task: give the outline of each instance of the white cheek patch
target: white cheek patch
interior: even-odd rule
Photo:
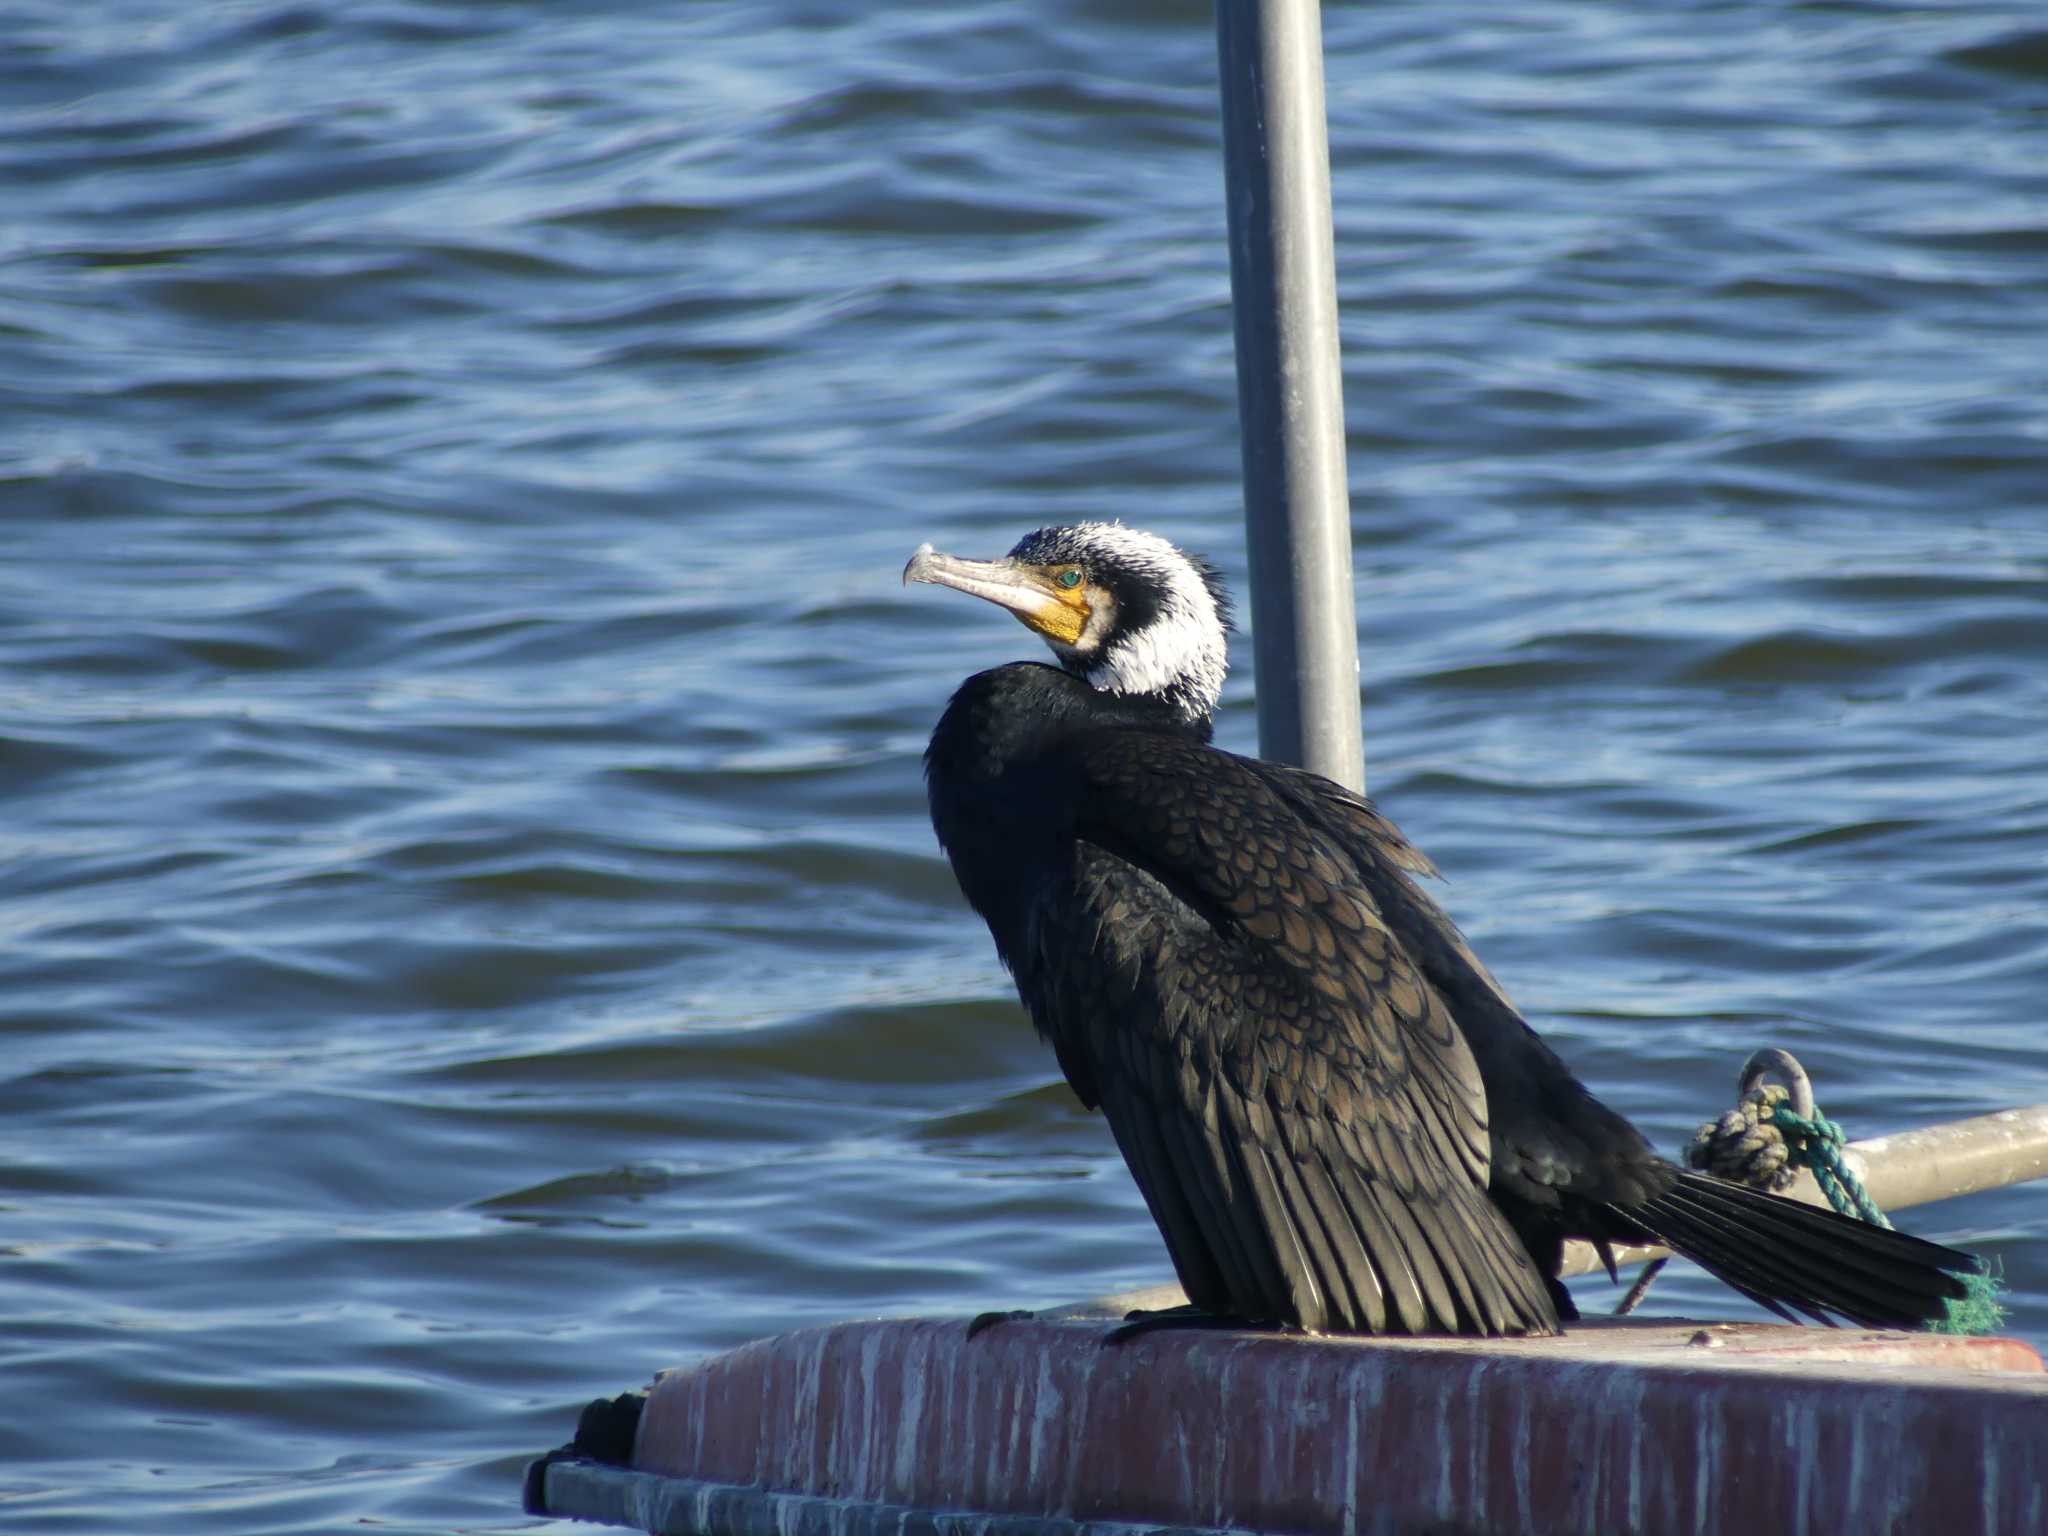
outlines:
[[[1209,587],[1198,569],[1170,543],[1153,535],[1117,524],[1085,524],[1058,531],[1067,541],[1058,558],[1120,567],[1156,586],[1160,597],[1155,617],[1136,633],[1117,634],[1120,615],[1113,595],[1098,585],[1091,593],[1090,616],[1073,644],[1050,643],[1061,664],[1100,691],[1118,694],[1163,696],[1190,722],[1207,718],[1217,705],[1227,668],[1225,625]]]
[[[1227,668],[1225,633],[1211,595],[1198,573],[1175,553],[1158,564],[1166,587],[1157,617],[1138,632],[1120,636],[1103,649],[1085,675],[1094,687],[1114,693],[1172,695],[1191,719],[1211,714],[1219,698]]]
[[[1090,684],[1104,691],[1129,694],[1176,693],[1186,699],[1187,713],[1206,715],[1214,710],[1227,671],[1222,645],[1204,646],[1202,632],[1193,626],[1172,626],[1161,620],[1137,635],[1123,638],[1100,656],[1085,674]]]
[[[1117,605],[1113,596],[1106,590],[1098,587],[1091,589],[1089,618],[1079,639],[1073,649],[1079,657],[1095,656],[1117,623]]]

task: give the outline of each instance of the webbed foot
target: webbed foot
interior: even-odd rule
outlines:
[[[1027,1310],[997,1310],[980,1313],[968,1322],[965,1335],[970,1340],[984,1331],[1005,1322],[1028,1319],[1035,1315]]]
[[[1124,1322],[1109,1331],[1104,1340],[1107,1345],[1120,1345],[1144,1334],[1172,1329],[1227,1330],[1262,1329],[1265,1325],[1251,1324],[1240,1318],[1206,1311],[1191,1304],[1155,1310],[1135,1310],[1127,1314]]]

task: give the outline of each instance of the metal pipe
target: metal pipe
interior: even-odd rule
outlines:
[[[2048,1104],[2040,1104],[1848,1144],[1844,1152],[1876,1203],[1887,1212],[2048,1177]],[[1567,1243],[1560,1273],[1567,1277],[1603,1269],[1591,1245],[1575,1240]],[[1625,1267],[1669,1255],[1662,1246],[1621,1246],[1614,1251],[1618,1266]],[[1809,1172],[1802,1170],[1787,1196],[1824,1207],[1828,1203]]]
[[[1312,0],[1218,0],[1217,17],[1236,355],[1261,754],[1308,768],[1363,791],[1356,628],[1319,6]]]

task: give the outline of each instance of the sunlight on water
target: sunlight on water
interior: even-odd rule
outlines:
[[[705,1350],[844,1315],[1036,1305],[1160,1280],[1165,1256],[1103,1127],[1060,1085],[930,836],[918,755],[959,678],[1032,649],[1016,627],[897,586],[918,543],[989,555],[1040,523],[1114,514],[1212,554],[1243,590],[1228,281],[1208,7],[450,6],[430,3],[57,6],[30,0],[0,61],[8,240],[0,278],[0,606],[0,920],[9,1052],[0,1076],[0,1363],[20,1411],[0,1436],[0,1528],[46,1531],[515,1530],[523,1459],[567,1438],[580,1405]],[[2048,980],[2048,472],[2039,408],[2047,194],[2040,18],[2026,7],[1753,7],[1704,34],[1689,11],[1332,7],[1327,37],[1370,772],[1376,795],[1451,876],[1444,900],[1540,1029],[1667,1149],[1727,1101],[1742,1057],[1771,1042],[1805,1059],[1827,1111],[1861,1136],[2048,1098],[2039,1006]],[[2024,1188],[1908,1214],[1906,1226],[1981,1249],[2006,1272],[2015,1332],[2048,1344],[2048,1225]],[[1674,1272],[1657,1306],[1742,1316],[1725,1290]],[[1228,688],[1219,738],[1252,748],[1251,678]]]

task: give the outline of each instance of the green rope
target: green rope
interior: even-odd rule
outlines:
[[[1872,1198],[1843,1154],[1846,1138],[1840,1127],[1816,1112],[1809,1120],[1782,1102],[1773,1104],[1770,1122],[1784,1135],[1790,1163],[1809,1168],[1833,1209],[1889,1230],[1894,1227]],[[2004,1310],[1998,1296],[2001,1286],[1994,1276],[1981,1272],[1962,1276],[1967,1295],[1944,1300],[1946,1315],[1942,1321],[1927,1323],[1927,1331],[1944,1334],[1975,1335],[1994,1332],[2003,1322]]]
[[[1811,1119],[1801,1116],[1786,1103],[1775,1104],[1770,1121],[1784,1134],[1792,1163],[1809,1168],[1835,1211],[1843,1215],[1854,1214],[1867,1222],[1891,1231],[1894,1227],[1868,1193],[1857,1174],[1842,1154],[1847,1140],[1839,1125],[1816,1112]]]

